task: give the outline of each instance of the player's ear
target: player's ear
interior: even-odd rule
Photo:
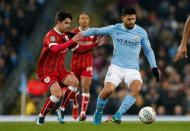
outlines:
[[[57,24],[60,24],[62,22],[59,20],[57,20]]]
[[[123,21],[124,16],[121,16],[121,20]]]

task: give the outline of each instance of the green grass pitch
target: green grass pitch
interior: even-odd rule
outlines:
[[[59,124],[58,122],[45,122],[45,124],[43,125],[36,125],[36,123],[34,122],[0,122],[0,131],[190,131],[190,122],[182,122],[178,121],[180,122],[155,122],[151,124],[144,124],[140,122],[121,122],[123,123],[119,125],[112,123],[107,123],[103,122],[103,124],[99,125],[93,125],[92,122],[67,122],[63,124]]]

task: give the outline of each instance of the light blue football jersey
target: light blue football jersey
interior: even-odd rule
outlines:
[[[85,31],[83,31],[84,35],[85,38],[85,36],[102,35],[109,35],[112,37],[114,49],[113,53],[113,57],[111,63],[112,64],[116,65],[122,68],[131,69],[135,69],[139,70],[139,57],[141,49],[141,47],[143,47],[145,52],[146,57],[147,57],[150,64],[152,68],[157,67],[155,58],[154,53],[151,47],[146,31],[142,28],[136,24],[135,25],[133,29],[126,29],[123,25],[123,23],[119,23],[119,24],[107,26],[108,27],[96,28],[91,28]]]

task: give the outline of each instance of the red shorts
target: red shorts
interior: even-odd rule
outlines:
[[[45,83],[48,88],[50,87],[52,83],[56,82],[60,82],[59,83],[62,88],[64,86],[63,83],[64,79],[70,74],[74,74],[71,72],[69,72],[63,69],[62,68],[59,72],[55,72],[50,74],[42,75],[44,76],[40,77],[40,80]]]
[[[91,79],[93,78],[93,66],[87,66],[89,67],[84,67],[81,69],[76,70],[78,69],[72,69],[72,71],[78,79],[81,77],[87,77]]]
[[[73,54],[71,64],[71,69],[72,71],[79,80],[80,78],[81,77],[87,77],[91,79],[93,78],[93,65],[92,52],[87,52],[83,53],[77,53]]]

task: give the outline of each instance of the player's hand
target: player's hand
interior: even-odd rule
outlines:
[[[180,46],[178,50],[174,59],[174,62],[178,61],[184,58],[188,58],[187,53],[187,47],[185,46]]]
[[[68,36],[68,38],[72,38],[77,34],[75,33],[69,32],[65,32]]]
[[[157,83],[159,80],[159,73],[157,68],[153,68],[152,70],[153,74],[155,76]]]
[[[107,43],[108,43],[108,42],[110,38],[109,36],[105,36],[101,37],[98,41],[98,46],[101,46]]]
[[[81,31],[80,33],[76,34],[72,39],[75,43],[76,42],[82,38],[83,34]]]

